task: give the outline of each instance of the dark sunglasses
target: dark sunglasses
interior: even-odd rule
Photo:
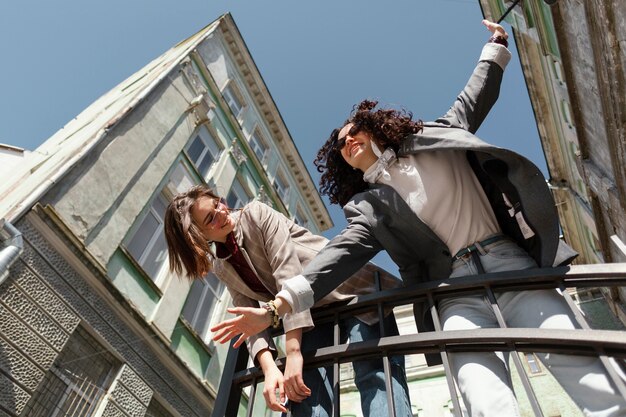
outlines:
[[[347,137],[356,135],[360,130],[361,129],[357,126],[359,125],[354,124],[344,136],[340,138],[339,137],[335,143],[334,148],[334,149],[340,151],[345,147]]]

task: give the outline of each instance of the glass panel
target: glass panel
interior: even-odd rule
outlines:
[[[158,234],[155,242],[142,264],[142,266],[147,274],[155,281],[161,269],[167,259],[167,246],[164,234],[161,227],[159,229]]]
[[[213,156],[208,152],[205,155],[205,156],[199,166],[198,165],[198,170],[203,177],[203,178],[206,177],[212,164],[213,164],[214,160]]]
[[[200,159],[206,147],[200,136],[196,136],[194,140],[187,150],[189,156],[192,161],[196,165],[198,165]]]
[[[128,245],[128,249],[130,253],[149,276],[155,281],[162,267],[167,259],[167,247],[165,237],[163,231],[163,220],[166,207],[166,202],[163,196],[159,195],[153,203],[145,218]]]
[[[258,158],[262,163],[266,155],[267,150],[267,146],[263,139],[260,136],[259,132],[256,130],[250,138],[250,143],[251,147]]]
[[[137,261],[140,260],[149,243],[159,226],[159,221],[155,216],[152,211],[149,211],[126,248]]]
[[[208,326],[212,316],[213,309],[220,297],[223,287],[221,283],[214,274],[210,273],[201,280],[197,280],[193,283],[184,306],[182,315],[191,325],[200,337],[204,338],[208,330]]]
[[[89,417],[95,415],[99,404],[112,380],[115,370],[119,368],[119,363],[103,346],[98,343],[83,329],[79,327],[74,332],[52,366],[45,375],[44,379],[27,403],[22,415],[37,417],[61,417],[65,416],[80,417]]]
[[[181,163],[179,163],[171,175],[170,180],[168,185],[169,189],[173,194],[186,191],[192,186],[194,185],[192,178],[187,168]],[[161,203],[164,207],[168,204],[162,199]],[[164,209],[162,213],[162,216],[164,216]]]
[[[184,305],[182,313],[182,317],[192,324],[194,319],[194,315],[202,298],[206,285],[207,285],[204,280],[194,280]]]
[[[541,369],[538,363],[536,358],[533,353],[527,353],[526,356],[527,362],[529,366],[530,372],[533,374],[540,373]]]
[[[277,173],[275,178],[274,179],[274,184],[273,184],[277,191],[282,200],[287,200],[289,190],[289,186],[288,185],[279,173]]]
[[[223,90],[223,95],[228,105],[235,116],[238,116],[241,111],[243,106],[237,96],[230,85]]]
[[[227,203],[230,208],[241,208],[250,200],[250,196],[246,192],[240,182],[236,178],[231,187],[231,189],[227,196]]]

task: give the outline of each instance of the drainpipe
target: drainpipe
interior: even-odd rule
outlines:
[[[9,267],[16,261],[23,251],[23,244],[22,233],[9,222],[5,219],[0,219],[0,240],[1,244],[0,257],[0,284],[2,284],[9,275]]]

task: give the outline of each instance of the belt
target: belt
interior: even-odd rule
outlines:
[[[488,238],[482,241],[473,244],[469,246],[458,251],[454,257],[454,259],[459,259],[463,256],[470,253],[478,250],[478,246],[483,247],[501,240],[508,239],[505,235],[500,234]]]

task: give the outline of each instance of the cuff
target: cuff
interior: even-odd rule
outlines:
[[[256,357],[259,352],[264,349],[269,349],[275,359],[277,356],[277,352],[273,342],[266,330],[256,335],[250,336],[246,342],[248,350],[250,357],[254,360],[255,365],[259,365]]]
[[[276,297],[282,297],[291,307],[292,313],[298,313],[311,308],[314,303],[313,292],[309,283],[302,274],[297,276],[283,282],[281,291],[276,294]]]
[[[301,328],[303,332],[311,330],[314,326],[314,324],[309,310],[298,313],[288,313],[284,315],[283,322],[283,328],[285,332],[288,332],[295,329]]]
[[[502,45],[495,43],[491,42],[484,45],[479,61],[492,61],[499,65],[504,71],[511,58],[511,53],[507,48]]]

